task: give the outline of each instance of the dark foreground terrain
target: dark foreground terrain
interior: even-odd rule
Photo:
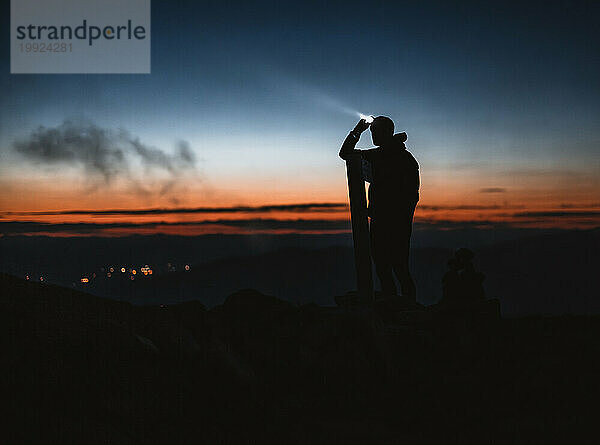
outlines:
[[[2,335],[2,395],[8,416],[1,443],[153,444],[158,443],[418,443],[495,443],[594,442],[598,429],[600,317],[521,318],[500,320],[491,315],[442,314],[417,306],[405,311],[391,303],[381,303],[372,308],[329,308],[307,305],[299,307],[254,291],[240,291],[209,311],[196,301],[170,306],[143,307],[96,297],[61,287],[30,282],[0,274],[1,321],[7,335]]]

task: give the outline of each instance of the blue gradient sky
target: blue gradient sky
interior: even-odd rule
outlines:
[[[277,2],[152,2],[152,75],[9,75],[8,1],[3,2],[0,77],[0,182],[11,187],[11,196],[1,196],[0,204],[8,210],[27,210],[27,205],[18,205],[13,193],[28,193],[24,177],[47,185],[56,178],[69,192],[56,191],[46,207],[93,208],[110,205],[87,187],[76,169],[60,169],[30,164],[12,153],[13,141],[24,138],[37,126],[55,127],[67,119],[87,119],[104,128],[125,128],[146,143],[169,151],[178,139],[186,139],[201,161],[198,173],[187,178],[179,193],[186,205],[345,200],[346,193],[343,166],[336,154],[340,143],[357,119],[353,112],[389,115],[409,136],[407,145],[421,164],[424,204],[508,203],[558,205],[571,202],[585,207],[600,202],[600,39],[598,35],[599,6],[593,2],[519,2],[490,6],[487,1],[456,6],[443,2],[321,2],[290,5]],[[164,205],[164,197],[127,198],[127,189],[108,184],[116,206]],[[503,189],[502,193],[476,193],[489,187]],[[359,142],[364,148],[371,143],[368,133]],[[74,203],[79,191],[86,192]]]

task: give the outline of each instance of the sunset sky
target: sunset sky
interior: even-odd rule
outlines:
[[[457,6],[444,2],[299,2],[294,6],[281,2],[172,2],[152,1],[152,75],[10,75],[9,30],[9,1],[2,1],[0,71],[0,235],[31,233],[67,235],[150,233],[315,233],[349,231],[345,169],[337,154],[342,140],[358,121],[358,113],[390,116],[408,136],[407,147],[421,164],[421,200],[415,218],[420,227],[498,226],[555,227],[600,227],[600,40],[598,36],[599,7],[593,2],[576,2],[568,8],[552,6],[552,2],[518,2],[491,7],[487,1]],[[79,146],[49,154],[43,150],[44,136],[73,134]],[[85,145],[91,136],[102,142],[100,151]],[[370,133],[363,134],[358,147],[371,147]]]

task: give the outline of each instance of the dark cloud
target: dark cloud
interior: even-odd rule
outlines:
[[[212,223],[231,227],[235,227],[254,230],[287,230],[310,231],[331,231],[350,230],[351,225],[349,220],[318,220],[300,219],[288,220],[266,219],[246,219],[242,220],[221,220],[205,223],[212,224]]]
[[[297,219],[291,220],[259,219],[227,219],[178,222],[149,222],[137,223],[133,222],[111,223],[89,223],[85,222],[75,223],[52,223],[25,221],[0,221],[0,235],[14,235],[30,233],[56,233],[77,235],[94,234],[105,230],[124,229],[149,229],[164,227],[217,226],[250,230],[267,230],[316,231],[350,231],[350,220],[319,220]]]
[[[196,162],[195,157],[187,142],[183,141],[178,142],[174,153],[167,153],[160,149],[145,144],[125,130],[115,130],[102,128],[90,122],[80,122],[66,121],[53,129],[40,126],[25,139],[14,142],[13,149],[30,161],[47,165],[66,165],[82,167],[87,174],[101,175],[107,183],[117,176],[129,174],[129,164],[131,160],[138,160],[144,167],[167,171],[174,178],[183,170],[193,168]]]
[[[3,215],[101,215],[122,215],[126,216],[141,215],[193,214],[216,213],[262,213],[280,211],[299,213],[318,212],[340,212],[349,210],[347,203],[300,203],[298,204],[288,204],[256,206],[207,207],[177,208],[121,209],[93,210],[77,210],[55,211],[27,212],[4,212]]]
[[[508,206],[492,205],[459,205],[455,206],[435,205],[418,205],[418,209],[434,211],[447,210],[495,210],[506,209]]]
[[[246,219],[217,219],[198,221],[168,222],[159,221],[151,222],[123,222],[101,223],[86,222],[74,223],[51,223],[27,221],[0,221],[0,234],[7,235],[15,235],[27,233],[57,233],[77,235],[97,234],[103,231],[123,229],[134,231],[138,229],[155,229],[169,227],[183,227],[220,226],[224,228],[235,228],[252,231],[252,230],[269,231],[283,230],[300,232],[307,231],[351,231],[350,221],[346,219],[339,220],[331,219],[288,219],[284,220],[265,218],[248,218]],[[487,220],[479,221],[461,221],[426,219],[419,219],[413,224],[416,231],[427,230],[442,231],[455,230],[486,229],[493,230],[514,228],[510,222],[491,221]]]
[[[518,218],[585,218],[600,217],[600,210],[598,211],[536,211],[518,212],[511,215]]]
[[[450,230],[484,229],[492,229],[490,230],[513,228],[510,222],[491,221],[487,220],[477,221],[461,221],[447,220],[425,219],[420,219],[414,222],[414,226],[415,230],[439,230],[443,231]]]
[[[235,228],[247,231],[254,231],[329,232],[350,231],[351,225],[349,219],[300,219],[248,218],[230,219],[221,218],[197,221],[168,222],[164,221],[134,222],[117,222],[103,223],[99,222],[53,223],[30,221],[0,221],[0,236],[5,235],[32,234],[39,233],[71,235],[98,235],[105,231],[123,229],[135,233],[136,230],[184,227],[209,227]],[[169,209],[155,208],[131,210],[82,210],[43,212],[4,212],[4,217],[12,215],[108,215],[125,216],[183,214],[236,213],[262,213],[282,211],[302,213],[317,212],[347,212],[347,205],[343,203],[301,203],[293,204],[254,206],[179,208]],[[593,218],[599,221],[595,226],[600,226],[599,211],[527,211],[504,214],[510,219],[503,221],[486,220],[468,221],[446,220],[431,218],[416,218],[414,225],[416,231],[430,230],[438,232],[460,230],[506,230],[521,227],[525,224],[537,224],[540,218],[561,218],[574,220],[585,218]],[[462,208],[490,208],[483,206],[461,206]],[[515,217],[511,222],[510,217]]]
[[[599,203],[585,204],[568,204],[564,203],[559,206],[562,209],[600,209],[600,201]]]
[[[482,188],[480,189],[480,193],[505,193],[507,190],[505,188],[497,187],[489,187],[485,188]]]
[[[28,221],[0,221],[0,236],[7,236],[25,234],[37,234],[86,235],[101,235],[104,231],[124,229],[135,233],[136,230],[184,227],[209,227],[235,228],[247,231],[287,231],[300,233],[305,232],[349,232],[351,228],[350,220],[344,219],[339,220],[329,219],[290,219],[284,220],[264,218],[248,218],[246,219],[218,219],[199,221],[169,222],[160,221],[152,222],[123,222],[101,223],[86,222],[72,223],[52,223]],[[512,230],[523,226],[527,221],[495,221],[486,220],[476,221],[462,221],[427,219],[417,219],[413,225],[416,232],[429,231],[440,233],[451,231],[478,230]],[[600,216],[600,212],[572,212],[565,215],[578,217],[585,216]],[[553,214],[560,212],[522,212],[523,217]]]

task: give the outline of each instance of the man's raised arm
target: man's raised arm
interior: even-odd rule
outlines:
[[[359,154],[361,152],[355,149],[356,144],[360,138],[361,133],[369,127],[369,123],[365,119],[361,119],[352,131],[348,135],[345,139],[340,150],[339,155],[342,159],[347,160],[351,156],[355,154]]]

